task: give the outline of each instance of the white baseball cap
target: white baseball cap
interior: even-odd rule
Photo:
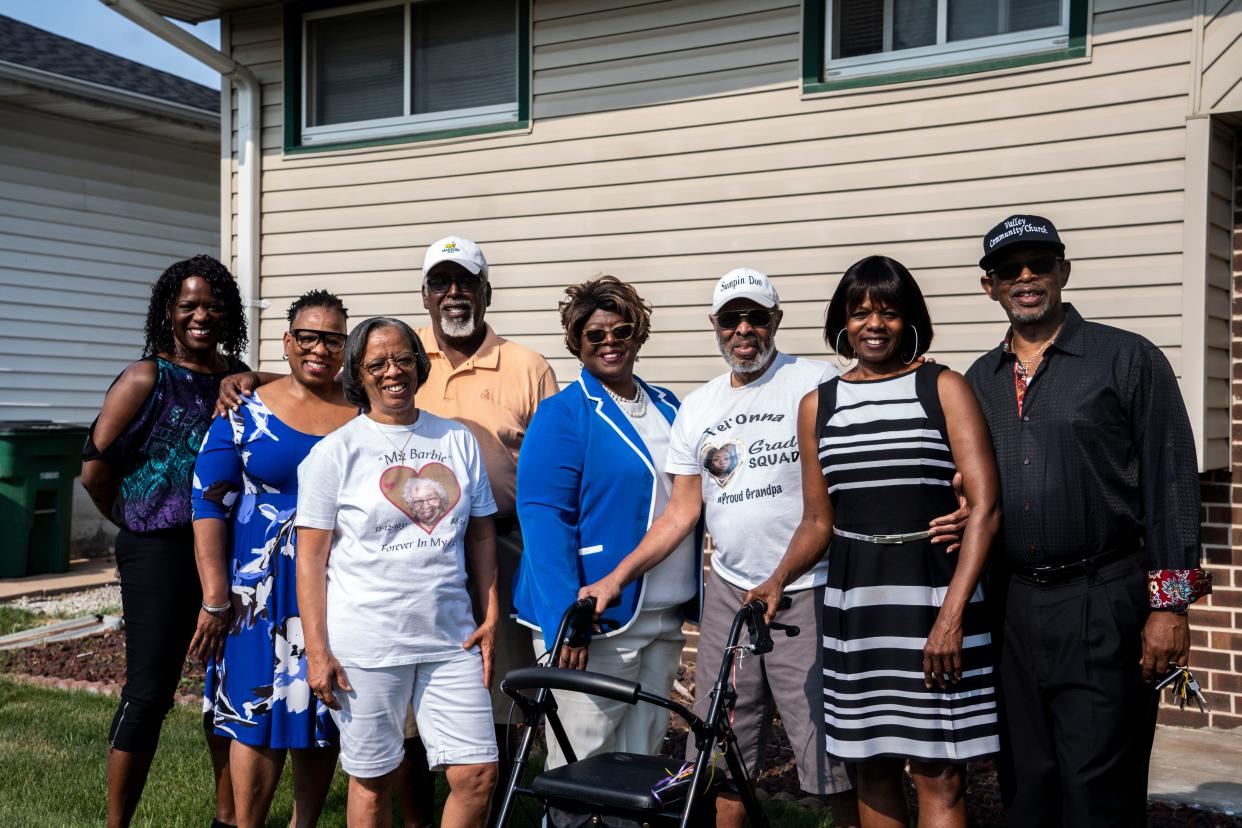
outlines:
[[[751,300],[766,308],[773,308],[779,304],[779,295],[766,274],[751,268],[741,267],[729,271],[718,281],[713,294],[712,313],[716,314],[724,305],[733,300],[741,298]]]
[[[487,262],[479,246],[472,241],[456,236],[448,236],[433,243],[426,251],[422,271],[425,278],[432,268],[442,262],[449,261],[459,264],[471,273],[486,279],[488,268]]]

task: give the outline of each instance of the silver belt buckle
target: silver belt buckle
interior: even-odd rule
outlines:
[[[901,544],[907,539],[908,535],[900,534],[886,534],[884,535],[876,535],[871,538],[874,543],[892,545]]]

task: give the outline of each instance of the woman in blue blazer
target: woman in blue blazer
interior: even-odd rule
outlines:
[[[583,371],[574,383],[541,403],[524,438],[517,471],[517,509],[523,533],[524,550],[513,593],[518,620],[533,628],[537,655],[546,652],[565,609],[577,599],[580,588],[608,574],[637,545],[669,499],[672,478],[663,470],[670,429],[680,402],[669,391],[645,383],[632,373],[639,350],[649,335],[651,308],[631,286],[608,275],[568,288],[560,309],[567,349],[582,361]],[[591,670],[640,682],[649,692],[670,693],[684,640],[680,630],[685,619],[697,621],[701,595],[702,527],[677,552],[622,592],[620,604],[604,614],[619,625],[615,630],[596,634],[588,647],[564,649],[560,666]],[[557,692],[560,715],[578,758],[614,751],[655,754],[668,726],[668,712],[650,705],[629,705],[579,694]],[[558,745],[549,739],[548,768],[565,763]]]

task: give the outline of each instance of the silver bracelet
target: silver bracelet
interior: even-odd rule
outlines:
[[[202,609],[209,614],[216,616],[224,614],[231,609],[231,602],[218,606],[208,605],[205,601],[201,603]]]

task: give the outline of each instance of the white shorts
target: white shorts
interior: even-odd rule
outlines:
[[[349,775],[367,779],[382,776],[398,768],[404,756],[403,724],[408,706],[412,704],[419,733],[426,748],[428,763],[433,770],[453,765],[492,763],[498,760],[489,692],[483,683],[482,662],[478,653],[465,652],[448,660],[377,668],[345,667],[346,676],[353,689],[349,692],[334,691],[342,709],[331,712],[340,732],[340,763]]]

